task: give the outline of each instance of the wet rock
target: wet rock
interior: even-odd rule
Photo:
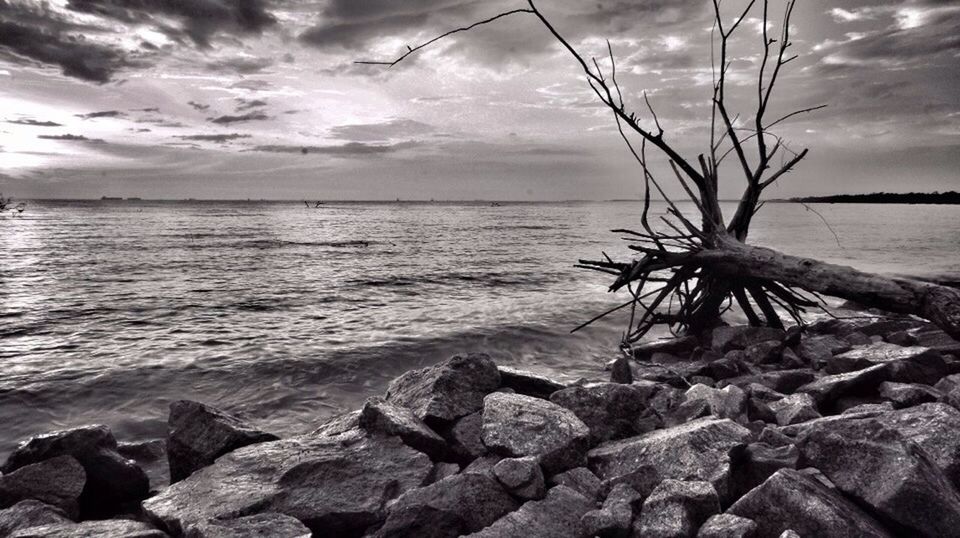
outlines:
[[[438,365],[405,373],[391,382],[387,389],[386,400],[392,403],[406,407],[412,410],[416,416],[433,428],[480,410],[483,406],[483,400],[486,395],[498,389],[501,383],[500,373],[493,361],[485,354],[470,354],[466,356],[456,356]]]
[[[882,342],[856,348],[834,357],[825,368],[828,373],[835,374],[855,371],[877,365],[888,365],[889,379],[904,382],[918,382],[932,384],[949,373],[947,365],[939,352],[924,347],[904,347]]]
[[[86,521],[79,523],[57,523],[21,529],[12,533],[9,538],[86,538],[99,537],[122,538],[164,538],[168,535],[142,522],[122,519],[112,520]]]
[[[677,355],[687,355],[700,345],[699,339],[694,336],[686,336],[686,337],[662,339],[644,343],[633,347],[634,357],[639,360],[649,360],[653,354],[659,352]]]
[[[476,533],[467,535],[471,538],[554,538],[562,536],[583,536],[580,520],[584,514],[594,508],[593,503],[575,491],[564,486],[556,486],[549,490],[545,499],[537,501],[529,501],[516,510],[504,516],[488,527]]]
[[[635,532],[646,538],[675,538],[694,537],[702,524],[712,516],[720,512],[720,506],[717,493],[709,482],[699,481],[687,481],[668,479],[661,482],[644,501],[639,519],[635,526]]]
[[[772,341],[782,342],[785,338],[786,334],[784,330],[765,327],[732,326],[730,327],[718,327],[713,330],[711,337],[711,348],[724,353],[737,349],[743,350],[752,345]]]
[[[516,394],[492,393],[485,398],[483,404],[483,415],[482,438],[484,445],[493,452],[511,457],[536,456],[547,471],[553,473],[581,465],[589,444],[590,430],[573,412],[549,401]]]
[[[595,474],[611,486],[623,482],[627,483],[643,495],[648,495],[664,479],[703,480],[712,483],[723,500],[727,495],[730,470],[729,451],[732,447],[745,442],[751,437],[750,431],[728,419],[705,418],[671,428],[659,430],[631,438],[602,444],[588,453],[588,465]]]
[[[719,418],[727,418],[741,423],[747,421],[747,395],[742,389],[734,385],[729,385],[721,389],[712,388],[698,383],[684,393],[685,403],[700,401],[706,402],[710,414]]]
[[[176,482],[185,478],[197,470],[211,464],[217,458],[235,449],[255,443],[277,440],[276,436],[256,429],[237,418],[202,403],[186,400],[171,402],[168,422],[167,453],[170,469],[170,481]]]
[[[359,422],[360,410],[356,410],[339,415],[332,418],[313,431],[310,435],[317,436],[334,436],[342,434],[352,430],[359,430]]]
[[[481,436],[482,432],[482,412],[477,412],[458,419],[450,430],[448,438],[452,441],[454,450],[464,455],[469,458],[477,458],[487,453],[487,449],[483,444]]]
[[[567,387],[562,383],[538,374],[514,368],[500,366],[498,369],[500,374],[502,387],[513,389],[516,393],[545,399],[549,398],[551,394]]]
[[[550,401],[573,412],[590,430],[591,438],[593,443],[635,435],[635,420],[646,407],[643,393],[629,385],[613,383],[595,383],[581,386],[567,388],[556,392],[550,397]]]
[[[518,498],[524,500],[536,500],[544,497],[546,490],[544,476],[536,457],[525,457],[523,458],[505,458],[496,464],[493,471],[496,478],[508,491]]]
[[[311,538],[311,531],[297,519],[286,515],[275,513],[262,513],[233,519],[219,520],[213,520],[194,526],[186,533],[185,538],[260,538],[268,536],[274,538]]]
[[[709,518],[700,528],[695,538],[752,538],[756,535],[757,527],[756,523],[749,519],[730,514],[718,514]]]
[[[166,448],[166,441],[161,438],[148,441],[138,442],[118,443],[117,452],[125,458],[132,460],[146,472],[151,487],[156,489],[170,484],[169,466]]]
[[[782,469],[745,495],[728,509],[727,513],[753,520],[757,526],[757,537],[777,536],[789,529],[795,529],[801,536],[823,538],[846,538],[854,536],[861,537],[892,538],[890,534],[873,518],[841,495],[796,470]]]
[[[407,445],[428,455],[434,460],[444,459],[448,452],[445,440],[426,425],[408,409],[390,403],[379,397],[374,397],[367,400],[358,419],[358,425],[369,433],[398,436]]]
[[[33,499],[58,508],[70,517],[75,518],[79,516],[79,498],[85,485],[86,477],[83,468],[73,456],[58,456],[38,463],[26,465],[9,474],[0,476],[0,508],[6,508],[28,499]]]
[[[314,531],[330,533],[340,536],[353,536],[379,521],[384,503],[403,492],[421,486],[434,468],[427,456],[405,445],[396,437],[370,436],[354,431],[335,436],[304,436],[247,446],[219,458],[216,462],[143,502],[143,510],[151,519],[162,524],[175,535],[192,526],[216,518],[228,518],[253,511],[282,513],[299,519]]]
[[[614,383],[629,384],[633,383],[633,376],[629,358],[625,356],[621,356],[613,361],[611,364],[610,373],[610,381]]]
[[[63,511],[40,501],[32,500],[24,500],[8,508],[0,510],[0,537],[5,538],[17,530],[34,527],[72,522]]]
[[[794,469],[798,468],[799,451],[792,443],[781,446],[774,446],[759,442],[734,447],[730,452],[731,468],[730,488],[731,494],[730,498],[735,499],[742,496],[765,481],[776,472],[781,469]]]
[[[777,424],[781,426],[800,423],[817,418],[821,416],[817,410],[816,403],[811,395],[804,393],[797,393],[785,397],[777,401],[768,404],[775,417]]]
[[[825,376],[801,387],[796,391],[808,393],[813,397],[821,411],[826,410],[841,397],[875,392],[880,383],[888,380],[888,371],[885,365],[877,365],[864,369],[847,373]]]
[[[552,487],[560,485],[568,487],[592,501],[599,500],[602,488],[602,484],[600,480],[595,474],[585,467],[578,467],[558,474],[550,478],[549,483]]]
[[[900,408],[911,407],[923,403],[934,402],[940,399],[942,395],[939,391],[927,385],[889,382],[883,382],[879,387],[879,393],[881,397],[891,402],[895,408]]]

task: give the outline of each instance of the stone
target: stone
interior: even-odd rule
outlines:
[[[761,484],[780,469],[797,469],[799,459],[799,451],[792,443],[781,446],[774,446],[758,442],[734,447],[730,452],[731,467],[730,488],[730,498],[737,499]]]
[[[585,467],[578,467],[555,475],[548,480],[550,486],[566,486],[592,501],[599,500],[602,488],[602,484],[599,478],[595,474]]]
[[[297,518],[314,531],[351,537],[378,522],[385,502],[423,484],[434,468],[428,456],[405,445],[397,437],[369,436],[355,430],[336,436],[305,436],[251,445],[236,450],[142,503],[144,513],[174,534],[181,534],[190,527],[212,519],[223,519],[253,512],[277,512]]]
[[[910,407],[924,403],[939,401],[943,394],[928,385],[890,382],[880,383],[879,390],[879,395],[893,404],[894,408],[901,408]]]
[[[888,365],[891,380],[906,382],[918,382],[932,384],[949,373],[947,365],[938,351],[918,346],[912,347],[903,347],[885,342],[881,342],[855,348],[845,353],[836,356],[827,364],[826,371],[832,374],[846,373],[878,365]]]
[[[614,383],[629,384],[633,383],[633,376],[629,358],[625,356],[620,356],[611,363],[610,374],[610,381]]]
[[[854,536],[866,538],[892,538],[891,534],[869,515],[838,493],[824,486],[809,476],[792,469],[782,469],[742,497],[725,512],[753,520],[757,526],[757,537],[778,536],[786,530],[794,529],[803,537],[831,538],[848,538]]]
[[[0,537],[5,538],[17,530],[47,525],[73,523],[62,510],[37,500],[24,500],[8,508],[0,509]]]
[[[409,371],[389,383],[385,399],[394,404],[403,406],[412,410],[416,416],[433,428],[480,410],[483,406],[484,397],[501,386],[501,373],[487,354],[470,354],[466,356],[456,356],[438,365],[418,370]]]
[[[339,415],[332,418],[313,431],[310,435],[317,436],[336,436],[350,431],[359,429],[359,422],[360,410],[357,410]]]
[[[525,457],[523,458],[506,458],[499,461],[494,467],[493,471],[496,478],[508,491],[518,498],[524,500],[537,500],[543,498],[546,492],[544,477],[536,457]]]
[[[457,474],[460,472],[460,467],[457,463],[439,462],[434,464],[432,472],[428,478],[428,482],[432,483]]]
[[[841,397],[875,392],[879,384],[889,379],[886,365],[877,365],[856,371],[840,374],[824,376],[797,389],[798,392],[804,392],[810,394],[816,402],[821,412],[829,409]]]
[[[168,420],[167,453],[170,469],[170,481],[174,483],[185,478],[197,470],[211,464],[217,458],[238,448],[256,443],[277,440],[276,436],[256,429],[237,418],[210,406],[195,401],[179,400],[171,403]]]
[[[493,470],[494,466],[503,458],[495,455],[489,454],[477,458],[470,463],[467,467],[462,470],[461,474],[478,474],[486,476],[492,479],[496,480]]]
[[[85,521],[81,523],[56,523],[20,529],[10,534],[10,538],[86,538],[99,537],[122,538],[166,538],[167,534],[142,522],[124,519]]]
[[[444,459],[447,455],[448,449],[445,441],[407,408],[391,404],[380,397],[372,397],[367,400],[361,411],[358,421],[360,427],[371,433],[397,436],[407,445],[426,454],[434,460]]]
[[[668,353],[678,355],[684,355],[691,352],[700,345],[699,339],[694,336],[686,336],[677,338],[669,338],[651,341],[640,344],[633,347],[634,358],[638,360],[648,360],[654,353],[659,352]]]
[[[635,429],[636,418],[646,409],[646,400],[643,393],[629,385],[613,383],[593,383],[581,386],[571,387],[552,393],[550,401],[573,412],[590,430],[591,439],[594,443],[631,436],[637,433]]]
[[[856,347],[861,346],[868,346],[874,343],[871,337],[858,331],[856,331],[844,336],[843,339],[852,346]]]
[[[511,512],[477,533],[466,535],[472,538],[554,538],[564,536],[583,536],[583,529],[580,522],[583,515],[594,508],[594,503],[566,486],[557,486],[550,489],[543,500],[526,502],[518,510]]]
[[[482,438],[484,445],[490,450],[501,455],[511,457],[537,456],[546,471],[553,473],[582,465],[584,454],[589,446],[590,430],[573,412],[549,401],[517,394],[492,393],[485,398],[483,404],[483,415]]]
[[[736,349],[743,350],[752,345],[770,341],[783,342],[786,336],[785,330],[765,327],[735,326],[728,327],[718,327],[713,330],[711,337],[711,348],[724,353]]]
[[[793,529],[789,529],[782,532],[778,538],[802,538],[797,532],[792,530]]]
[[[717,381],[749,374],[749,368],[744,362],[742,351],[731,351],[725,355],[720,359],[710,362],[706,369],[705,373]]]
[[[118,442],[117,452],[123,457],[133,461],[144,470],[147,475],[152,488],[164,487],[170,483],[169,466],[167,455],[165,439],[154,439],[149,441],[135,442]]]
[[[700,528],[695,538],[752,538],[756,535],[757,527],[756,523],[749,519],[730,514],[718,514],[709,518]]]
[[[559,390],[566,388],[566,385],[542,375],[510,367],[500,366],[498,368],[500,375],[502,387],[513,389],[516,393],[545,399],[549,398],[551,394]]]
[[[643,495],[649,495],[658,484],[664,479],[701,480],[711,482],[723,500],[727,497],[730,469],[729,450],[739,444],[745,443],[753,436],[749,430],[728,419],[704,418],[671,428],[656,431],[619,441],[612,441],[600,445],[588,453],[588,467],[610,487],[624,481]]]
[[[850,350],[851,346],[845,342],[831,335],[826,336],[810,337],[802,338],[799,344],[794,347],[794,350],[801,359],[815,369],[821,369],[833,358],[834,353],[840,353]]]
[[[619,505],[611,508],[606,507],[589,511],[581,517],[580,524],[584,536],[604,538],[630,538],[632,530],[632,512],[628,506]]]
[[[781,353],[780,364],[783,368],[790,369],[798,369],[805,368],[808,364],[790,348],[784,348]]]
[[[955,339],[945,332],[940,329],[933,327],[926,327],[911,332],[917,339],[917,345],[939,351],[945,354],[951,354],[960,356],[960,340]]]
[[[865,413],[875,414],[880,414],[895,410],[891,402],[882,402],[880,403],[860,403],[844,409],[842,410],[841,414],[846,415],[857,415]]]
[[[453,442],[453,449],[471,459],[486,455],[487,449],[484,445],[481,438],[483,421],[482,412],[478,411],[461,418],[456,421],[451,429],[448,438]]]
[[[942,394],[940,401],[948,404],[956,408],[960,409],[960,374],[954,374],[945,377],[935,384],[934,388]]]
[[[100,517],[112,515],[122,509],[123,505],[134,503],[146,497],[150,489],[149,480],[145,473],[136,463],[121,456],[117,451],[117,442],[109,428],[102,425],[92,425],[72,429],[52,432],[34,437],[20,444],[10,455],[0,471],[7,475],[22,467],[60,456],[67,455],[74,457],[84,469],[86,480],[80,499],[80,514],[87,517]]]
[[[659,484],[644,501],[639,519],[635,524],[635,531],[645,538],[693,538],[703,523],[712,516],[720,512],[720,505],[718,495],[711,483],[702,481],[687,481],[667,479]]]
[[[783,426],[805,422],[816,418],[820,418],[820,414],[817,410],[816,403],[811,395],[807,393],[797,393],[785,397],[777,401],[768,404],[775,417],[777,424]]]
[[[919,339],[913,334],[904,329],[887,334],[884,338],[889,343],[905,347],[910,347],[919,345]]]
[[[935,465],[960,490],[960,412],[950,406],[940,403],[927,403],[881,415],[876,418],[885,425],[896,430],[925,451],[930,457]]]
[[[232,519],[218,520],[213,520],[199,524],[193,527],[185,534],[185,538],[260,538],[268,536],[274,538],[311,538],[311,531],[297,519],[286,515],[275,513],[261,513]]]
[[[752,344],[743,350],[743,356],[745,361],[755,365],[779,363],[782,359],[783,343],[779,340],[770,340]]]
[[[9,474],[0,476],[0,508],[6,508],[28,499],[40,501],[60,509],[70,517],[77,518],[79,514],[79,498],[85,485],[86,475],[80,463],[72,456],[64,455],[21,467]]]
[[[685,402],[703,401],[707,404],[710,414],[719,418],[727,418],[741,423],[747,421],[747,395],[742,389],[734,385],[729,385],[721,389],[712,388],[698,383],[684,393]]]
[[[697,419],[711,416],[711,407],[708,401],[701,399],[694,399],[696,400],[687,401],[675,408],[669,411],[663,419],[663,426],[669,428],[682,425]]]

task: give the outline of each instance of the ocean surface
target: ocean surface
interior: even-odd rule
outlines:
[[[409,369],[432,364],[454,354],[482,350],[499,362],[568,379],[604,377],[603,364],[615,355],[625,318],[617,315],[573,335],[569,330],[625,298],[606,293],[607,275],[572,268],[578,258],[624,257],[630,254],[612,228],[639,227],[640,203],[335,203],[312,209],[299,202],[36,201],[20,216],[0,219],[0,457],[25,436],[86,423],[108,423],[121,440],[132,441],[163,437],[168,403],[181,398],[197,399],[236,413],[277,434],[308,432],[332,415],[358,407],[367,396],[381,393],[390,379]],[[751,242],[876,272],[960,281],[960,206],[858,205],[811,205],[818,214],[798,204],[772,203],[765,206],[754,221]]]

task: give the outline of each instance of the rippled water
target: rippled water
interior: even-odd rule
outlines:
[[[190,398],[209,402],[252,419],[273,432],[288,434],[308,430],[336,412],[355,407],[402,371],[466,351],[487,351],[500,362],[569,378],[602,376],[601,365],[614,352],[624,320],[617,318],[572,335],[568,330],[621,299],[605,294],[605,276],[571,268],[577,258],[628,253],[611,228],[638,226],[639,203],[482,204],[410,203],[332,203],[315,210],[296,203],[128,202],[31,202],[22,217],[0,219],[0,422],[0,453],[9,449],[16,440],[37,432],[91,422],[105,422],[127,441],[159,437],[165,432],[166,405],[173,399]],[[755,220],[753,241],[798,254],[852,265],[866,270],[960,280],[960,206],[813,205],[839,236],[839,243],[817,215],[795,204],[768,204]]]

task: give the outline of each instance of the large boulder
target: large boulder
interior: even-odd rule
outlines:
[[[802,537],[833,538],[848,538],[853,536],[865,538],[893,538],[890,534],[873,518],[844,497],[804,473],[789,469],[782,469],[745,495],[728,509],[727,513],[753,520],[757,526],[757,535],[761,537],[775,537],[787,530],[793,529]]]
[[[524,500],[536,500],[544,497],[546,490],[544,477],[537,458],[528,456],[523,458],[506,458],[499,461],[494,467],[493,471],[496,478],[508,491],[518,498]]]
[[[918,382],[933,384],[949,373],[949,367],[939,352],[921,346],[904,347],[884,342],[879,342],[869,345],[861,346],[836,356],[827,364],[826,371],[831,374],[851,372],[878,365],[886,365],[891,379],[904,382]]]
[[[752,538],[756,535],[757,527],[756,523],[749,519],[725,513],[712,516],[701,526],[695,538]]]
[[[467,535],[471,538],[553,538],[569,536],[578,537],[584,535],[580,520],[584,514],[594,508],[594,503],[566,486],[557,486],[550,489],[543,500],[526,502],[519,509],[504,516],[491,525],[476,533]]]
[[[220,458],[212,465],[171,486],[143,503],[143,512],[174,534],[180,534],[190,527],[215,518],[230,518],[257,512],[278,512],[297,518],[313,530],[343,536],[355,536],[380,521],[385,503],[405,491],[421,486],[432,472],[433,465],[426,455],[407,446],[396,436],[368,436],[356,430],[336,436],[319,436],[309,435],[243,447]]]
[[[121,456],[117,451],[117,442],[109,428],[102,425],[93,425],[53,432],[34,437],[20,444],[10,455],[0,471],[7,475],[22,467],[60,456],[68,455],[74,457],[84,469],[86,480],[80,499],[81,514],[90,517],[101,517],[114,514],[127,505],[132,504],[146,497],[150,489],[148,476],[136,463]]]
[[[747,395],[741,388],[735,385],[729,385],[721,389],[712,388],[702,384],[696,384],[684,393],[684,405],[688,405],[693,402],[703,401],[709,410],[709,414],[719,418],[727,418],[742,423],[747,422]]]
[[[573,412],[549,401],[517,394],[493,393],[484,398],[482,437],[484,445],[493,452],[510,457],[537,456],[546,471],[554,473],[582,465],[584,454],[589,446],[590,430]]]
[[[564,384],[544,376],[531,372],[509,367],[499,366],[498,369],[500,374],[501,386],[507,388],[511,389],[520,394],[546,399],[550,398],[551,394],[566,387]]]
[[[0,510],[0,538],[5,538],[17,530],[47,525],[73,523],[63,511],[40,501],[32,500],[24,500],[8,508]]]
[[[570,410],[588,426],[594,443],[613,439],[617,439],[637,434],[635,427],[637,417],[644,411],[646,399],[643,392],[629,385],[614,383],[595,383],[586,385],[574,386],[553,393],[549,400]]]
[[[772,446],[765,443],[758,442],[745,445],[739,445],[730,450],[731,469],[730,488],[730,499],[737,499],[765,481],[773,474],[781,469],[794,469],[798,468],[799,451],[792,443],[781,446]]]
[[[712,516],[720,512],[720,506],[717,493],[709,482],[699,481],[686,481],[667,479],[660,483],[643,503],[639,520],[635,525],[635,534],[648,538],[693,538],[702,524]]]
[[[729,450],[735,446],[747,442],[751,437],[751,431],[727,419],[704,418],[671,428],[656,431],[624,440],[605,443],[588,452],[588,464],[591,470],[609,485],[626,482],[643,495],[648,495],[664,479],[701,480],[710,482],[723,500],[727,496],[730,471]]]
[[[910,441],[916,444],[924,450],[938,469],[943,472],[956,488],[960,488],[960,412],[948,405],[939,403],[928,403],[876,416],[876,419],[886,426],[896,430]]]
[[[840,398],[848,396],[856,396],[875,393],[880,384],[890,378],[887,366],[882,364],[851,372],[825,376],[820,378],[797,389],[798,392],[808,393],[813,397],[821,411],[829,410]]]
[[[167,534],[145,523],[137,521],[124,519],[110,520],[86,521],[80,523],[56,523],[20,529],[10,534],[10,538],[88,538],[99,537],[122,538],[167,538]]]
[[[180,400],[170,403],[168,421],[167,454],[169,463],[171,483],[182,480],[197,470],[210,464],[219,457],[238,448],[256,443],[277,440],[276,436],[256,429],[237,418],[202,403],[186,400]]]
[[[783,426],[804,422],[818,418],[822,415],[817,411],[816,403],[811,395],[807,393],[797,393],[785,397],[781,399],[768,404],[778,425]]]
[[[478,411],[461,418],[456,421],[446,434],[446,438],[450,440],[452,450],[460,457],[467,460],[471,460],[486,454],[487,450],[482,441],[482,425],[483,423],[482,412]]]
[[[0,476],[0,508],[7,508],[25,499],[34,499],[58,508],[71,517],[78,518],[79,498],[85,485],[86,477],[83,468],[73,456],[65,455],[24,466],[7,475]]]
[[[602,538],[628,538],[632,533],[632,526],[635,510],[639,509],[643,500],[642,496],[627,484],[622,483],[615,486],[608,495],[601,509],[589,511],[581,519],[581,523],[587,536],[598,536]]]
[[[370,433],[399,436],[402,441],[409,446],[426,454],[434,460],[442,459],[447,455],[448,449],[445,441],[407,408],[394,405],[378,397],[368,399],[361,411],[358,421],[359,426]]]
[[[432,427],[438,427],[461,417],[480,410],[483,406],[484,397],[489,393],[497,390],[501,383],[500,373],[493,361],[486,354],[470,354],[466,356],[455,356],[441,364],[418,370],[409,371],[392,381],[387,389],[386,400],[392,403],[406,407],[412,410],[416,416]]]
[[[598,477],[588,469],[584,467],[578,467],[555,475],[548,480],[549,486],[555,486],[560,485],[568,487],[592,501],[597,501],[600,497],[602,489],[602,483]]]
[[[923,384],[884,382],[879,387],[879,396],[892,403],[895,408],[903,408],[910,407],[924,403],[933,402],[937,401],[942,397],[942,393],[932,387]]]
[[[274,538],[311,538],[311,531],[298,520],[292,517],[276,513],[262,513],[233,519],[213,520],[194,526],[185,534],[185,538],[262,538],[268,536]]]

